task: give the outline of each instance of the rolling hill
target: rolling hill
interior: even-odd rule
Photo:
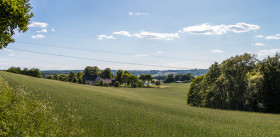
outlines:
[[[85,130],[85,136],[278,136],[280,133],[280,115],[274,114],[266,114],[224,110],[191,107],[186,104],[186,92],[190,84],[165,84],[160,88],[127,88],[99,87],[86,85],[82,85],[52,80],[36,78],[1,71],[0,75],[12,88],[20,87],[36,96],[36,98],[49,101],[55,106],[55,113],[63,113],[67,112],[81,117],[80,122],[80,126]]]

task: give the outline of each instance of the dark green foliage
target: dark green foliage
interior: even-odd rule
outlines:
[[[142,81],[138,81],[138,87],[143,88],[144,86],[144,82]]]
[[[108,83],[104,83],[103,86],[105,87],[109,87],[109,84]]]
[[[35,68],[28,70],[27,68],[23,68],[25,69],[23,70],[22,71],[20,67],[12,67],[8,69],[7,72],[10,72],[20,74],[26,75],[34,77],[42,78],[41,71],[40,73],[39,69]]]
[[[111,74],[111,69],[110,68],[106,68],[103,72],[102,70],[101,76],[102,78],[107,79],[114,77],[113,76],[112,72]]]
[[[61,74],[60,76],[59,74],[59,79],[60,81],[64,81],[67,82],[68,80],[68,75],[66,74]]]
[[[156,84],[159,88],[161,83],[160,81],[156,81],[155,84],[155,86]]]
[[[33,17],[33,13],[30,13],[31,8],[32,8],[30,4],[29,5],[29,0],[0,0],[0,49],[7,46],[9,43],[14,42],[14,39],[12,37],[15,33],[15,29],[16,29],[20,32],[26,32],[28,29],[28,25],[31,17],[32,18]]]
[[[182,74],[184,75],[180,74],[174,76],[174,74],[168,74],[167,77],[166,76],[163,82],[166,83],[170,83],[174,82],[179,81],[187,83],[194,79],[194,77],[190,74],[192,73],[188,73],[186,74]]]
[[[21,68],[19,67],[11,67],[6,71],[9,72],[20,74],[21,72]],[[25,69],[26,69],[26,68],[25,67]]]
[[[71,71],[68,77],[68,81],[70,82],[77,83],[78,80],[76,75],[74,71]]]
[[[114,87],[119,87],[120,85],[121,84],[117,81],[114,83]]]
[[[255,56],[250,54],[245,54],[238,56],[232,57],[222,62],[221,64],[215,63],[210,67],[208,72],[202,77],[198,77],[193,81],[187,94],[187,103],[191,105],[196,106],[216,108],[237,110],[254,111],[265,112],[280,113],[280,55],[278,54],[274,57],[269,57],[261,61],[256,60]]]
[[[103,86],[104,84],[102,80],[98,80],[96,83],[96,86]]]
[[[194,79],[194,76],[191,75],[191,73],[187,73],[187,74],[182,75],[181,81],[190,81]]]
[[[83,71],[84,75],[100,75],[101,71],[97,66],[91,67],[92,66],[88,66],[84,69],[84,73]]]
[[[168,75],[164,80],[163,82],[166,83],[171,83],[176,81],[175,77],[174,79],[174,74],[168,74]]]
[[[263,76],[262,81],[262,87],[259,88],[261,96],[259,100],[262,106],[264,106],[264,110],[262,111],[269,112],[273,112],[280,113],[280,68],[280,55],[279,53],[274,56],[276,57],[269,57],[263,60],[260,66],[260,74]]]
[[[83,80],[82,79],[78,79],[78,83],[81,84],[83,84]]]
[[[118,70],[116,74],[116,79],[115,77],[116,81],[118,81],[120,85],[124,83],[123,81],[123,77],[124,73],[122,70]]]
[[[145,74],[141,74],[139,78],[140,80],[145,81],[146,81],[146,79]]]
[[[57,73],[54,73],[53,78],[54,80],[58,80],[59,77]]]

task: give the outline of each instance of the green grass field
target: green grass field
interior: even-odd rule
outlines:
[[[186,92],[190,84],[165,84],[166,88],[125,88],[99,87],[69,83],[52,80],[42,79],[4,72],[0,72],[0,76],[6,80],[11,87],[22,87],[38,96],[38,98],[52,102],[55,106],[56,113],[69,112],[82,117],[80,125],[85,131],[85,136],[280,136],[280,115],[273,114],[249,113],[247,112],[220,110],[191,107],[186,104]]]

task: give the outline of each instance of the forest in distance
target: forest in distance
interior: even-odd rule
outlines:
[[[199,76],[203,75],[207,73],[208,69],[190,69],[188,70],[127,70],[129,73],[134,75],[138,76],[142,74],[150,74],[154,76],[154,77],[158,76],[162,76],[162,81],[166,75],[167,76],[169,74],[174,74],[174,75],[178,74],[182,74],[191,73],[192,76]],[[40,71],[43,77],[47,78],[48,75],[53,75],[54,73],[61,74],[68,74],[72,71],[76,73],[77,73],[84,70],[41,70]],[[116,74],[118,70],[116,70],[112,69],[111,71],[114,75]]]

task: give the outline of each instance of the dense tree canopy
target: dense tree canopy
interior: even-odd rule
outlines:
[[[84,70],[84,75],[100,75],[101,71],[97,66],[91,67],[92,66],[87,66]]]
[[[222,62],[221,64],[215,63],[210,67],[208,72],[204,76],[198,77],[193,81],[187,94],[187,103],[191,105],[196,106],[216,108],[238,110],[252,111],[267,112],[280,113],[280,54],[276,54],[276,56],[267,58],[262,61],[257,60],[255,56],[250,54],[245,54],[238,56],[232,57]]]
[[[7,46],[9,43],[14,42],[14,39],[12,37],[15,33],[15,29],[16,29],[20,32],[26,32],[28,29],[28,25],[30,21],[30,17],[31,19],[33,16],[33,15],[30,11],[32,7],[31,6],[29,3],[29,0],[0,0],[0,49]]]
[[[42,78],[41,71],[40,73],[39,69],[35,68],[30,69],[30,70],[26,68],[25,67],[22,71],[20,67],[11,67],[6,71],[9,72],[20,74],[27,75],[29,76]]]
[[[113,77],[113,73],[112,75],[111,70],[110,68],[106,68],[103,72],[102,70],[101,77],[103,78],[108,79]]]

